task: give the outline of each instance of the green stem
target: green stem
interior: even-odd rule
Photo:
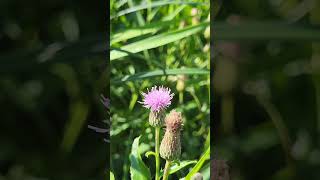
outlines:
[[[168,160],[166,160],[165,168],[164,171],[163,180],[168,180],[169,173],[170,169],[171,162]]]
[[[160,169],[160,162],[159,153],[160,137],[160,127],[155,127],[155,148],[156,158],[155,156],[156,160],[156,175],[155,180],[160,180],[160,175],[159,177]]]
[[[183,92],[179,92],[179,103],[182,104],[183,104]]]

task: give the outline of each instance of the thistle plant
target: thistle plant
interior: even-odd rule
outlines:
[[[161,143],[160,148],[160,154],[162,158],[166,160],[166,163],[164,171],[163,180],[167,180],[168,179],[171,162],[174,160],[178,160],[181,154],[181,145],[180,134],[182,127],[182,118],[181,113],[176,111],[177,110],[173,110],[166,116],[165,121],[166,131]]]
[[[170,105],[174,95],[169,88],[161,86],[159,87],[155,86],[145,93],[142,93],[143,99],[140,103],[149,110],[149,123],[155,130],[155,152],[149,151],[145,153],[148,158],[150,154],[154,155],[156,160],[155,169],[155,180],[160,180],[161,175],[163,180],[168,180],[169,175],[191,164],[196,164],[183,179],[190,180],[188,179],[200,180],[204,178],[199,172],[204,162],[210,158],[210,146],[207,146],[204,152],[198,161],[190,160],[180,161],[181,151],[181,131],[183,126],[182,113],[177,111],[174,109],[167,114],[165,112]],[[130,168],[131,180],[148,180],[153,179],[149,169],[142,160],[139,151],[139,140],[141,136],[134,138],[130,155],[130,160],[131,164]],[[160,172],[160,157],[166,161],[164,169]],[[162,140],[160,145],[160,129],[165,126],[165,131]],[[209,134],[206,141],[210,141]]]
[[[165,112],[166,108],[170,106],[171,105],[171,101],[174,95],[169,88],[166,88],[162,86],[161,87],[154,86],[151,90],[146,93],[142,93],[143,97],[143,101],[141,102],[140,102],[145,108],[150,109],[149,118],[149,124],[153,127],[155,128],[155,151],[156,167],[156,171],[155,180],[159,180],[160,178],[160,159],[159,154],[160,134],[160,130],[164,123]]]

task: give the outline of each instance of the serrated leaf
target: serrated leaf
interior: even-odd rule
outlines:
[[[140,155],[139,148],[139,141],[141,136],[140,136],[136,138],[135,138],[133,142],[131,152],[129,157],[130,159],[130,170],[131,180],[150,180],[151,178],[150,170],[147,167],[142,160]]]

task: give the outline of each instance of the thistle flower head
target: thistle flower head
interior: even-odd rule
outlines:
[[[149,116],[149,124],[154,127],[162,127],[164,123],[165,115],[165,114],[164,110],[160,110],[162,111],[156,112],[150,111]]]
[[[143,102],[140,102],[144,105],[143,106],[149,109],[154,112],[161,112],[159,111],[166,109],[170,104],[171,106],[171,101],[174,95],[175,94],[170,92],[172,91],[168,88],[161,86],[162,87],[153,86],[150,92],[149,89],[147,93],[142,93],[143,97]]]
[[[164,136],[160,145],[160,156],[165,159],[170,161],[179,159],[179,158],[181,154],[181,148],[180,133],[182,125],[182,118],[181,113],[177,112],[173,109],[166,117],[165,119],[166,131]]]
[[[176,111],[177,110],[173,110],[166,116],[165,120],[165,124],[167,129],[167,131],[177,132],[181,130],[183,121],[182,122],[182,117],[181,113]]]

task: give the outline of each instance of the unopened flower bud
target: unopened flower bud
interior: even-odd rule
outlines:
[[[179,159],[181,152],[180,132],[182,127],[182,117],[180,112],[176,112],[175,110],[172,110],[166,117],[165,119],[166,131],[161,143],[160,148],[160,156],[165,159],[170,161]]]
[[[181,75],[176,78],[178,78],[177,81],[176,87],[177,91],[182,92],[185,88],[185,83],[186,77],[183,75]]]
[[[198,13],[198,9],[196,8],[192,8],[191,11],[191,16],[196,16]]]
[[[165,115],[164,110],[162,110],[158,112],[150,111],[149,118],[149,124],[154,127],[162,127],[164,125],[164,121]]]

